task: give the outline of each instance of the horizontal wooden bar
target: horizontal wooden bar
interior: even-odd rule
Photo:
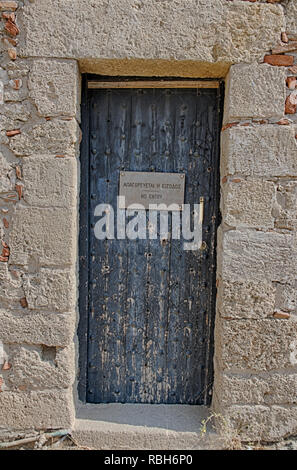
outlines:
[[[182,81],[178,80],[166,81],[142,81],[138,81],[88,81],[88,89],[113,88],[217,88],[220,86],[220,82],[216,80],[196,80]]]

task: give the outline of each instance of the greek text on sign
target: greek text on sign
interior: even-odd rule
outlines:
[[[133,204],[133,209],[150,209],[151,205],[162,204],[167,207],[157,209],[161,210],[181,210],[184,203],[185,174],[181,173],[166,173],[146,172],[120,171],[119,206],[122,209],[127,208]],[[170,209],[170,206],[175,205]]]

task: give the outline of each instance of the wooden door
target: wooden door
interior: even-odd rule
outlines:
[[[82,169],[84,181],[82,188],[81,218],[84,222],[81,231],[81,302],[88,316],[81,321],[84,346],[80,357],[81,377],[81,391],[88,403],[107,403],[111,402],[132,403],[204,404],[209,402],[211,394],[214,309],[215,301],[215,273],[216,229],[218,221],[218,181],[219,89],[144,89],[90,89],[85,97],[84,140]],[[203,247],[196,251],[183,251],[183,240],[131,240],[127,239],[99,240],[94,236],[95,208],[99,203],[108,203],[115,207],[119,189],[119,175],[121,171],[185,173],[185,204],[199,203],[200,197],[204,197]]]

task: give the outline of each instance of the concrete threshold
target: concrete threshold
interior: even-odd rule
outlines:
[[[74,429],[72,435],[78,445],[101,450],[190,450],[223,449],[222,439],[215,431],[209,424],[206,434],[201,432],[202,422],[208,417],[210,412],[208,408],[203,406],[179,405],[122,404],[84,404],[78,408]]]

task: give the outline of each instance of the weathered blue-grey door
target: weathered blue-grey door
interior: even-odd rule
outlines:
[[[88,305],[86,363],[86,401],[94,403],[122,402],[129,403],[161,403],[200,404],[209,402],[212,378],[212,350],[215,295],[215,248],[218,217],[218,157],[219,91],[215,89],[116,89],[88,90],[88,122],[89,130],[87,147],[89,160],[89,194],[85,206],[89,213],[87,271]],[[119,188],[120,171],[185,173],[185,203],[199,203],[200,196],[204,198],[203,248],[195,251],[183,251],[183,240],[148,239],[144,240],[115,239],[98,240],[94,234],[94,227],[98,218],[94,213],[98,203],[110,203],[115,209]],[[172,223],[169,216],[169,232]]]

